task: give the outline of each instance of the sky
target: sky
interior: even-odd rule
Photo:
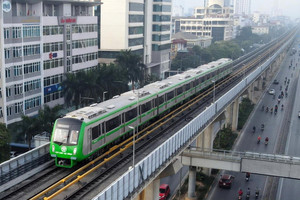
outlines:
[[[278,0],[279,2],[279,6],[280,12],[284,15],[291,16],[289,17],[296,18],[300,17],[300,0]],[[259,11],[267,14],[271,14],[275,0],[252,0],[252,12],[255,11]],[[176,5],[182,5],[184,8],[184,12],[187,13],[189,9],[192,9],[197,6],[202,6],[203,4],[203,0],[173,0],[175,6]]]

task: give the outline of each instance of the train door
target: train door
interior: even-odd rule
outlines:
[[[92,152],[92,129],[90,128],[88,129],[87,140],[87,149],[88,153]]]

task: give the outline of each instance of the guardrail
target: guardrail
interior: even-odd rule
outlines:
[[[11,159],[0,164],[0,192],[1,192],[10,187],[19,183],[20,182],[33,175],[35,173],[27,173],[32,170],[36,173],[42,170],[43,168],[43,164],[50,159],[47,159],[50,157],[49,152],[49,143],[47,143],[37,148],[31,150],[14,158]]]
[[[208,107],[188,124],[176,133],[145,158],[138,163],[131,169],[121,176],[103,191],[93,198],[93,200],[120,200],[126,198],[139,188],[140,180],[150,180],[160,168],[164,164],[174,158],[181,148],[191,142],[190,140],[198,134],[200,130],[204,129],[208,124],[215,117],[217,113],[225,108],[227,104],[231,103],[236,97],[238,95],[267,68],[270,63],[275,59],[292,40],[292,38],[284,45],[271,57],[259,67],[246,77],[238,84],[220,98],[213,104]]]

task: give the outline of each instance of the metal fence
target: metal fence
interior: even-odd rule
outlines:
[[[199,115],[160,146],[145,158],[135,165],[135,167],[126,172],[92,200],[120,200],[129,197],[140,184],[139,180],[148,180],[155,175],[155,172],[160,169],[161,165],[175,157],[177,151],[181,149],[192,137],[199,133],[199,131],[207,126],[207,123],[215,117],[217,113],[225,108],[227,104],[231,103],[248,85],[254,81],[283,50],[292,40],[292,39],[281,47],[277,52],[258,68],[246,77],[238,84],[220,98],[213,104],[208,107]]]

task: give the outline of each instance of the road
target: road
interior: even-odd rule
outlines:
[[[265,93],[250,117],[236,145],[234,150],[239,151],[247,151],[265,153],[277,153],[281,148],[285,146],[286,138],[286,131],[289,127],[289,119],[292,113],[292,119],[294,120],[295,114],[291,112],[294,107],[293,102],[298,81],[299,73],[295,73],[298,69],[294,71],[292,66],[289,70],[289,65],[292,58],[291,56],[287,55],[283,62],[279,71],[275,78],[279,81],[279,85],[270,84],[268,89],[276,89],[275,100],[272,95]],[[269,196],[273,194],[266,185],[271,184],[267,180],[267,176],[251,174],[250,180],[246,182],[245,177],[245,173],[229,172],[222,172],[231,174],[236,176],[231,189],[222,189],[216,186],[211,191],[207,199],[211,200],[226,199],[237,199],[238,195],[238,190],[241,188],[244,192],[244,200],[247,188],[250,188],[251,194],[250,199],[254,199],[254,192],[257,187],[260,191],[259,199],[274,198]],[[262,105],[273,107],[277,104],[277,98],[280,92],[280,86],[285,90],[286,84],[284,84],[285,77],[291,80],[288,89],[288,98],[284,97],[281,101],[280,106],[284,103],[284,110],[279,109],[277,115],[272,114],[261,111]],[[263,141],[266,136],[270,138],[268,146],[262,142],[257,145],[257,137],[260,135]],[[294,144],[291,143],[290,146],[297,146],[297,144],[300,140],[299,132],[297,132],[297,140],[290,137]],[[265,125],[265,130],[261,132],[260,127],[263,122]],[[299,183],[296,187],[293,182],[289,183],[295,187],[292,188],[298,189],[300,185]],[[252,127],[257,126],[255,133],[252,133]],[[286,194],[285,186],[282,191],[282,194]],[[295,126],[297,125],[300,130],[300,124],[294,122]],[[300,106],[299,104],[297,108],[299,110]],[[300,97],[298,95],[296,100]],[[293,78],[291,75],[293,72]],[[298,146],[297,152],[299,148]]]
[[[287,155],[300,157],[300,145],[299,147],[300,141],[300,119],[297,117],[300,110],[300,81],[298,81],[298,82],[295,99],[295,103],[293,107],[291,122],[285,152]],[[300,193],[299,189],[300,187],[300,181],[298,180],[286,179],[280,179],[279,183],[279,187],[277,195],[277,199],[284,200],[288,200],[299,199]],[[298,59],[297,55],[296,55],[294,60]]]

